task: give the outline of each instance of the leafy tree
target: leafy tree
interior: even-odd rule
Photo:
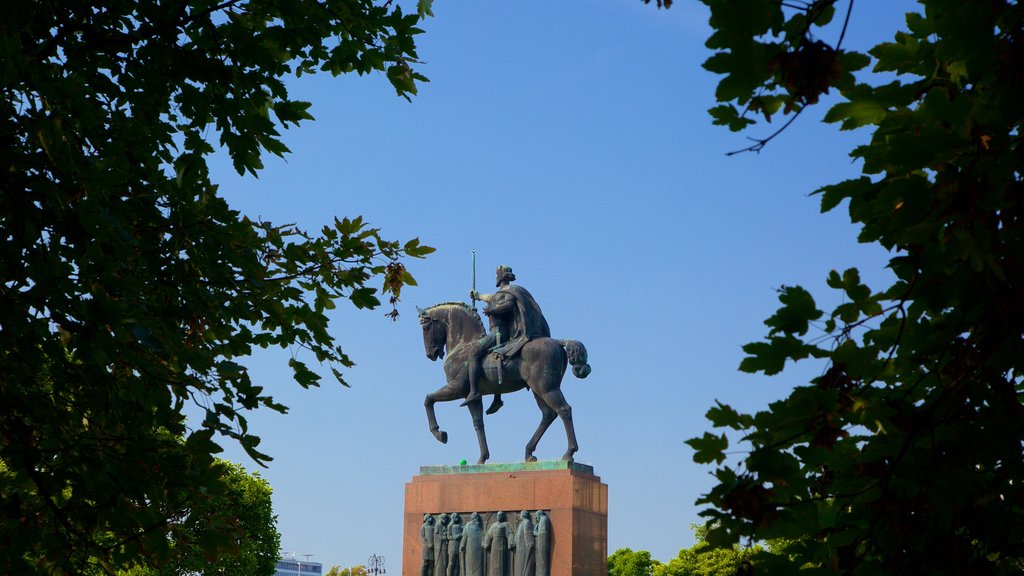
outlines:
[[[748,554],[742,549],[737,546],[729,548],[714,548],[697,546],[681,549],[678,555],[665,564],[655,565],[652,576],[733,576],[739,573],[746,566],[744,562]]]
[[[841,45],[853,1],[702,0],[710,7],[713,33],[706,44],[715,51],[705,68],[723,75],[716,95],[721,104],[710,111],[716,122],[738,131],[755,122],[755,116],[797,115],[833,89],[840,98],[824,118],[844,130],[869,129],[870,142],[851,151],[864,174],[817,190],[824,212],[845,203],[863,241],[877,243],[890,252],[893,285],[875,289],[864,284],[857,269],[828,273],[827,284],[844,296],[844,302],[826,314],[803,287],[783,287],[778,294],[782,307],[767,322],[767,339],[747,345],[741,371],[781,374],[787,363],[818,358],[824,366],[820,375],[757,414],[743,414],[722,403],[707,412],[714,426],[739,431],[750,450],[739,464],[725,463],[729,436],[709,433],[690,441],[698,463],[717,463],[717,485],[699,501],[708,506],[708,543],[727,546],[745,539],[785,539],[783,545],[750,557],[758,573],[791,573],[804,566],[823,574],[990,574],[1014,569],[1024,557],[1024,384],[1024,199],[1022,125],[1024,102],[1024,9],[1017,1],[921,0],[922,11],[906,14],[906,28],[864,54]],[[840,6],[840,26],[824,29]],[[869,65],[884,75],[854,75]],[[756,142],[750,149],[759,151],[777,132]]]
[[[676,557],[663,564],[656,564],[653,571],[653,576],[732,576],[744,572],[749,566],[749,556],[762,550],[761,546],[741,547],[735,544],[730,547],[714,547],[707,544],[705,540],[707,532],[706,527],[691,525],[695,532],[697,542],[692,547],[681,549]]]
[[[608,557],[607,561],[608,571],[608,576],[652,576],[654,568],[659,562],[652,560],[649,552],[641,550],[635,552],[629,548],[623,548],[616,551]]]
[[[252,409],[286,410],[252,382],[241,360],[255,348],[277,346],[297,351],[290,362],[296,382],[307,388],[321,379],[306,363],[327,364],[340,382],[339,368],[352,364],[328,330],[327,312],[342,298],[361,308],[378,307],[377,280],[394,306],[404,285],[414,282],[399,258],[430,253],[416,241],[388,241],[360,218],[337,219],[318,233],[251,219],[230,208],[210,180],[206,160],[216,143],[227,151],[238,173],[257,174],[263,153],[286,154],[279,130],[310,119],[309,103],[290,99],[283,81],[288,75],[384,71],[400,96],[416,91],[416,25],[429,11],[429,0],[420,0],[417,13],[405,14],[397,4],[367,0],[110,0],[103,3],[8,0],[0,5],[0,374],[0,573],[85,572],[94,562],[105,571],[145,559],[159,564],[170,557],[168,534],[179,515],[225,487],[214,458],[219,435],[237,440],[257,462],[266,462],[243,414]],[[207,408],[199,429],[187,429],[182,412],[187,401]],[[201,546],[214,552],[218,544],[210,539]]]
[[[158,572],[163,576],[197,573],[214,573],[224,576],[272,576],[275,572],[280,546],[280,535],[276,527],[277,516],[273,513],[270,484],[256,472],[249,474],[240,465],[222,462],[228,468],[224,477],[228,489],[218,497],[205,500],[187,511],[187,515],[172,529],[172,561]],[[205,540],[220,538],[226,531],[230,536],[229,549],[211,562],[202,544]]]
[[[697,541],[692,547],[681,549],[676,557],[665,563],[652,559],[648,551],[634,551],[629,548],[619,549],[608,558],[608,576],[732,576],[741,573],[749,567],[749,556],[763,550],[762,546],[742,547],[735,545],[728,547],[712,547],[705,541],[707,530],[705,526],[691,525]]]
[[[198,501],[178,519],[172,521],[170,562],[160,568],[137,566],[117,572],[119,576],[177,576],[187,574],[216,574],[226,576],[272,576],[276,571],[276,563],[279,556],[280,536],[276,526],[277,518],[272,509],[272,487],[257,472],[249,473],[240,465],[218,460],[218,464],[226,469],[223,475],[225,490],[218,495]],[[212,558],[203,542],[210,540],[220,540],[226,537],[228,541],[226,548],[218,557]]]
[[[359,565],[349,568],[342,569],[341,567],[336,565],[331,568],[324,576],[366,576],[367,572],[365,566]]]

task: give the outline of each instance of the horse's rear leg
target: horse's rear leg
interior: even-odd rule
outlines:
[[[478,398],[472,401],[467,405],[469,409],[477,436],[480,450],[480,456],[477,465],[483,465],[489,457],[489,449],[487,443],[483,419],[482,399]]]
[[[543,398],[548,406],[557,413],[564,425],[566,433],[568,445],[567,450],[561,459],[572,463],[574,453],[578,451],[578,446],[575,434],[572,418],[572,410],[559,389],[554,389],[544,393]]]
[[[439,400],[436,398],[437,394],[445,389],[426,395],[424,403],[430,431],[436,439],[442,443],[447,443],[447,432],[440,430],[440,429],[436,419],[434,404]]]
[[[550,407],[544,398],[534,393],[534,398],[542,413],[542,419],[536,431],[526,446],[525,462],[535,462],[537,459],[533,454],[541,438],[551,424],[557,416],[557,412]]]

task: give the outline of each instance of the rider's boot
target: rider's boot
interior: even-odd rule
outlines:
[[[504,404],[501,398],[501,394],[495,394],[491,406],[484,412],[489,415],[496,413]]]
[[[468,375],[470,391],[466,398],[459,406],[465,406],[472,402],[481,398],[483,396],[479,393],[478,384],[482,369],[482,362],[471,360],[469,364],[469,373]]]

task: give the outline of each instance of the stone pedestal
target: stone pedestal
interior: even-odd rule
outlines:
[[[551,576],[601,576],[607,573],[607,485],[601,482],[590,466],[559,461],[547,461],[530,463],[453,466],[425,466],[405,487],[402,576],[420,576],[422,546],[419,536],[424,514],[460,513],[466,521],[472,512],[480,512],[488,524],[496,512],[505,510],[511,521],[522,510],[530,511],[545,510],[549,517],[553,534],[551,548]]]

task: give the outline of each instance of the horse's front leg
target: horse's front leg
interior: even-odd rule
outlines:
[[[477,436],[480,450],[480,457],[477,463],[479,465],[484,464],[489,457],[489,453],[484,426],[483,416],[482,399],[478,398],[467,405],[469,409]]]
[[[427,395],[424,403],[430,431],[437,440],[443,443],[447,443],[447,433],[439,428],[436,418],[434,404],[439,400],[438,396],[446,389],[444,388]]]

